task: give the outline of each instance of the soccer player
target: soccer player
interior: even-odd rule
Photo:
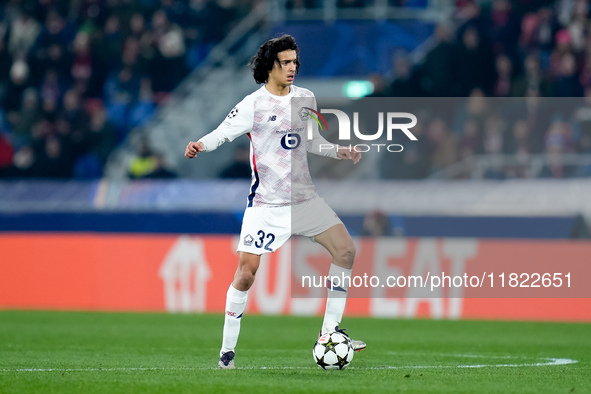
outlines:
[[[211,152],[227,141],[231,141],[246,133],[250,140],[252,181],[240,233],[238,266],[232,283],[227,291],[222,345],[218,367],[224,369],[233,369],[236,345],[249,290],[253,284],[262,254],[276,251],[281,246],[294,234],[307,236],[327,249],[333,260],[329,270],[329,277],[347,278],[337,286],[329,285],[325,314],[320,334],[343,330],[338,327],[345,308],[347,292],[356,251],[351,237],[342,222],[330,207],[319,197],[311,180],[306,157],[308,152],[339,159],[350,159],[355,165],[361,158],[361,154],[328,142],[322,138],[316,128],[311,140],[307,138],[305,128],[292,126],[299,120],[291,118],[292,107],[299,99],[315,101],[313,93],[308,90],[292,85],[299,68],[298,47],[292,36],[284,35],[265,42],[250,62],[255,81],[263,86],[243,99],[229,114],[220,126],[196,142],[189,142],[184,155],[191,160],[202,152]],[[358,340],[351,340],[354,350],[364,349],[367,344]],[[323,149],[319,149],[319,144],[326,144]]]

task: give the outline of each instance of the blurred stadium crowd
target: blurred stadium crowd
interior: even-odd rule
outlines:
[[[0,4],[0,177],[99,178],[109,154],[125,137],[128,131],[144,122],[188,73],[202,62],[212,48],[223,39],[231,27],[251,10],[254,2],[246,0],[9,0]],[[393,59],[391,75],[371,75],[375,97],[471,97],[461,121],[434,117],[416,131],[422,138],[399,155],[390,155],[380,168],[383,178],[422,179],[455,163],[481,155],[509,155],[526,160],[529,155],[545,155],[547,163],[534,174],[525,166],[509,165],[486,173],[484,177],[497,178],[536,176],[555,177],[591,176],[588,167],[563,164],[562,155],[572,153],[591,153],[591,8],[588,0],[495,0],[485,1],[457,0],[454,21],[436,26],[435,42],[419,63],[412,63],[405,54]],[[172,172],[163,168],[161,158],[146,145],[128,170],[131,178],[174,176]],[[522,112],[512,111],[512,116],[490,109],[486,102],[489,97],[524,97]],[[542,97],[580,97],[580,103],[565,109],[549,105]],[[289,0],[283,3],[290,9],[319,7],[323,2],[315,0]],[[374,0],[337,0],[336,6],[349,8],[371,6]],[[418,0],[389,0],[388,5],[423,7],[425,2]]]
[[[408,149],[382,165],[382,176],[388,178],[422,178],[462,160],[469,162],[475,155],[514,155],[512,163],[489,168],[484,178],[539,177],[574,177],[591,175],[589,165],[577,166],[577,160],[565,163],[564,154],[591,153],[591,130],[589,122],[591,113],[591,12],[588,0],[531,1],[527,0],[495,0],[482,7],[469,0],[458,1],[456,29],[445,23],[438,26],[435,33],[436,43],[421,63],[413,66],[405,56],[398,56],[394,62],[393,78],[374,76],[374,85],[378,87],[372,96],[471,97],[460,120],[436,116],[418,130],[424,137],[415,149]],[[523,100],[508,100],[502,111],[492,110],[485,97],[505,98],[520,96]],[[536,169],[520,164],[528,162],[528,155],[545,155],[544,164]],[[580,100],[549,100],[542,97],[580,97]],[[460,172],[454,177],[471,176]]]
[[[5,177],[99,178],[109,154],[125,137],[129,130],[145,121],[184,77],[206,57],[210,49],[224,37],[228,30],[248,9],[248,1],[166,0],[11,0],[0,3],[0,174]]]

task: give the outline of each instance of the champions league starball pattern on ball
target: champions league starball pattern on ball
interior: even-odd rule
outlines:
[[[344,335],[338,332],[333,332],[321,336],[316,342],[313,349],[313,357],[318,366],[326,370],[341,370],[347,368],[353,358],[354,352],[350,339]]]

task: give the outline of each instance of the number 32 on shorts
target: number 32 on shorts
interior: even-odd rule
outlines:
[[[275,235],[271,233],[265,233],[265,232],[261,230],[256,233],[260,237],[254,244],[255,247],[260,248],[264,246],[264,250],[270,251],[273,252],[273,249],[270,248],[270,245],[274,242],[275,238]]]

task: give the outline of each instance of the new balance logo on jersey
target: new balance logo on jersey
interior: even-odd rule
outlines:
[[[276,121],[277,117],[276,115],[271,115],[273,116],[269,116],[268,121],[269,122]]]
[[[244,239],[244,245],[247,246],[251,246],[254,240],[254,239],[249,233]]]

